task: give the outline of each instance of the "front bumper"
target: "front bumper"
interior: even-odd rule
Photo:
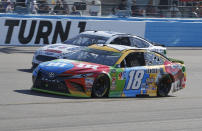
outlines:
[[[79,97],[91,97],[91,88],[93,87],[87,88],[86,88],[84,80],[86,78],[72,79],[66,79],[58,77],[55,79],[51,79],[45,78],[39,74],[40,75],[34,76],[33,77],[33,85],[31,89],[31,90],[38,91],[42,92],[47,93],[53,94],[66,96]]]

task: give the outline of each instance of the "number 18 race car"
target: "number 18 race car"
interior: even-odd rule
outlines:
[[[70,96],[87,97],[135,97],[139,95],[158,96],[167,96],[171,92],[175,92],[181,89],[185,88],[186,75],[184,62],[179,60],[170,59],[160,54],[155,52],[151,52],[147,50],[135,49],[127,49],[122,46],[112,45],[94,45],[66,54],[65,59],[59,59],[51,61],[41,63],[33,72],[33,83],[32,90],[55,94],[62,95]]]

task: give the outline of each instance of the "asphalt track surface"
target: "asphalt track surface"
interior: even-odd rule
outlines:
[[[185,48],[169,48],[168,52],[169,56],[184,60],[187,68],[187,88],[168,97],[158,98],[160,97],[140,98],[120,98],[98,99],[88,99],[64,97],[60,96],[34,92],[30,92],[30,88],[32,84],[31,79],[31,73],[30,69],[33,52],[39,47],[0,47],[0,131],[104,131],[102,130],[109,131],[158,131],[202,131],[202,53],[202,49],[196,48],[191,49]]]

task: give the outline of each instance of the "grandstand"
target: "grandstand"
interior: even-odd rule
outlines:
[[[24,14],[28,14],[63,15],[76,15],[87,16],[91,15],[94,16],[118,16],[123,17],[121,16],[128,17],[163,17],[168,18],[172,17],[187,18],[195,18],[202,17],[202,3],[200,0],[0,0],[0,13],[9,13]],[[120,9],[120,4],[124,1],[126,7]],[[93,5],[93,1],[95,1]]]

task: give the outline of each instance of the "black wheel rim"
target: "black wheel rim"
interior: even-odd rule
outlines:
[[[161,96],[167,96],[170,91],[171,87],[171,83],[166,81],[166,79],[165,79],[161,81],[158,86],[158,95]]]
[[[103,77],[102,77],[98,79],[95,84],[94,89],[94,93],[96,97],[103,97],[106,93],[108,89],[107,84],[107,82],[105,78]]]

